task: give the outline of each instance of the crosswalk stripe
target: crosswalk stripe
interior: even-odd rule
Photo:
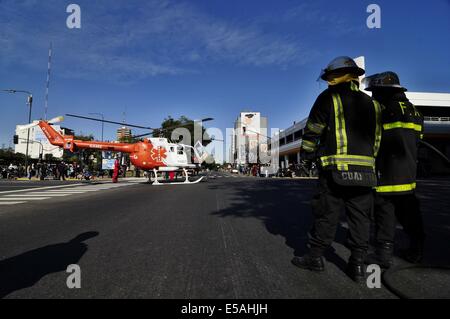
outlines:
[[[72,187],[77,186],[81,186],[84,184],[74,184],[72,185],[67,185],[53,186],[45,187],[33,188],[17,190],[7,191],[1,191],[0,194],[1,195],[3,194],[23,192],[33,191],[34,190],[39,191],[51,189],[56,189]]]
[[[93,190],[82,190],[84,191],[79,190],[73,191],[75,190],[69,190],[65,191],[46,191],[45,193],[53,194],[64,193],[71,193],[75,194],[80,193],[84,193],[92,191]]]
[[[4,197],[21,197],[19,198],[28,197],[40,197],[44,196],[53,197],[61,197],[70,195],[72,194],[57,194],[39,193],[29,193],[31,194],[16,195],[18,194],[12,195],[7,195]]]
[[[134,185],[142,180],[130,183],[112,184],[84,185],[80,184],[74,185],[68,185],[53,187],[47,187],[33,188],[17,191],[12,191],[0,192],[0,205],[4,206],[9,205],[13,205],[26,203],[29,201],[38,201],[67,196],[71,195],[84,194],[90,192],[95,192],[103,190],[116,189],[127,186]]]
[[[29,201],[38,200],[43,200],[51,198],[49,197],[25,197],[21,198],[17,197],[13,197],[9,198],[0,198],[0,202],[3,201],[14,201],[31,200]]]

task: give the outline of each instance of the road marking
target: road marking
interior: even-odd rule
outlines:
[[[37,200],[43,200],[51,198],[49,197],[10,197],[8,198],[0,198],[0,202],[3,201],[13,201],[30,200],[30,201]]]
[[[44,192],[47,193],[52,194],[65,193],[75,193],[73,194],[81,193],[90,192],[90,190],[51,190]]]
[[[42,193],[34,193],[19,195],[5,195],[5,197],[29,197],[27,196],[34,197],[40,197],[44,196],[53,197],[59,197],[71,195],[72,194],[52,194],[44,193],[40,192]]]
[[[40,187],[35,188],[31,187],[27,189],[19,190],[5,191],[1,191],[0,194],[16,193],[21,192],[26,192],[38,190],[56,189],[61,188],[66,188],[68,187],[81,186],[85,184],[81,184],[77,183],[79,184],[73,184],[56,186]]]
[[[127,186],[135,184],[136,182],[131,181],[127,183],[117,184],[106,183],[104,184],[88,184],[82,183],[63,185],[56,186],[38,187],[30,187],[26,189],[15,190],[7,191],[0,191],[0,195],[4,194],[17,193],[23,192],[38,191],[43,191],[55,189],[67,188],[71,187],[76,188],[84,188],[95,187],[100,189],[104,187],[106,189]],[[23,186],[22,184],[21,187]]]
[[[13,205],[26,203],[29,201],[37,201],[46,200],[59,197],[64,197],[72,195],[84,194],[90,192],[95,192],[103,190],[116,189],[128,186],[136,185],[135,181],[117,184],[110,183],[94,184],[74,184],[54,186],[44,187],[29,187],[26,189],[7,191],[0,192],[0,205],[4,206],[9,205]]]

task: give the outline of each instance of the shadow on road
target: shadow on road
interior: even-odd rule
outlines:
[[[214,184],[208,187],[226,193],[226,197],[230,198],[228,206],[213,214],[223,217],[233,216],[243,218],[251,217],[261,219],[264,223],[266,228],[271,234],[283,236],[286,240],[286,245],[294,249],[294,255],[300,256],[305,253],[309,230],[312,224],[312,217],[310,203],[316,189],[316,181],[306,180],[243,180],[220,184]],[[421,181],[418,193],[422,203],[422,208],[427,236],[425,262],[446,266],[450,265],[450,204],[448,194],[450,194],[450,183],[446,181],[435,182],[431,181]],[[331,248],[326,254],[327,260],[333,263],[343,271],[347,263]],[[347,237],[347,229],[339,225],[335,241],[345,246]],[[407,246],[406,237],[402,230],[397,230],[397,247]],[[345,220],[344,213],[341,219]]]
[[[99,232],[87,232],[79,235],[68,242],[50,245],[23,253],[23,254],[0,261],[0,298],[3,298],[13,292],[19,290],[32,286],[45,276],[52,273],[66,271],[68,265],[77,264],[88,249],[88,245],[83,242],[99,235]]]
[[[294,250],[294,256],[302,256],[306,251],[306,245],[308,240],[308,236],[312,223],[312,217],[310,203],[313,195],[316,190],[316,180],[247,180],[249,181],[232,182],[221,184],[211,185],[210,188],[219,190],[226,193],[231,202],[228,206],[214,213],[221,217],[227,217],[231,216],[243,218],[249,217],[258,218],[263,221],[268,232],[274,235],[280,235],[284,237],[286,245]],[[346,266],[346,261],[336,254],[332,247],[327,251],[325,256],[329,262],[333,263],[343,271]],[[347,230],[339,226],[337,232],[335,241],[345,245]]]
[[[433,264],[441,266],[450,266],[450,183],[450,179],[430,180],[418,181],[418,196],[420,200],[421,209],[424,220],[425,227],[425,231],[427,238],[425,245],[425,262],[429,264]]]

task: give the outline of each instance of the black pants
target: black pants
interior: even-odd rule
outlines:
[[[377,194],[375,198],[375,210],[374,214],[375,224],[375,234],[377,243],[388,242],[394,242],[396,226],[396,219],[400,223],[413,245],[424,241],[425,237],[423,221],[420,209],[420,202],[415,194],[409,194],[390,196]]]
[[[349,229],[349,233],[348,244],[353,253],[365,253],[369,247],[370,225],[370,219],[373,209],[373,193],[371,187],[364,187],[342,186],[335,183],[330,172],[322,171],[319,176],[318,194],[313,198],[312,207],[314,220],[309,242],[310,251],[313,256],[322,256],[324,252],[332,243],[335,237],[341,213],[345,211],[347,218]]]

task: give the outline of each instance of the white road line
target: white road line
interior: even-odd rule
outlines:
[[[109,188],[107,188],[104,187],[100,188],[89,188],[85,190],[92,191],[100,190],[113,189],[108,187]]]
[[[21,197],[23,198],[17,197],[13,197],[9,198],[0,198],[0,202],[3,201],[20,201],[25,200],[29,201],[40,200],[45,200],[51,198],[49,197]]]
[[[75,193],[73,194],[81,193],[85,193],[90,191],[88,190],[82,190],[84,191],[78,190],[48,190],[50,191],[45,191],[45,193],[53,194],[54,193]]]
[[[31,187],[27,189],[19,190],[5,191],[1,191],[0,194],[5,194],[23,192],[37,191],[41,190],[52,189],[64,188],[78,186],[82,186],[85,184],[79,184],[80,183],[76,184],[64,185],[57,186],[41,187],[37,188],[33,188]]]
[[[30,188],[21,190],[8,191],[0,192],[0,205],[13,205],[25,203],[28,201],[35,201],[51,199],[57,197],[63,197],[71,195],[83,194],[89,192],[94,192],[98,191],[118,188],[133,185],[130,183],[124,183],[120,184],[103,184],[91,185],[79,184],[55,186],[34,188]],[[16,194],[18,193],[26,193],[24,194]]]
[[[16,195],[5,195],[5,197],[22,197],[20,198],[27,197],[40,197],[44,196],[51,197],[59,197],[71,195],[72,194],[57,194],[39,193],[30,193],[32,194]]]

